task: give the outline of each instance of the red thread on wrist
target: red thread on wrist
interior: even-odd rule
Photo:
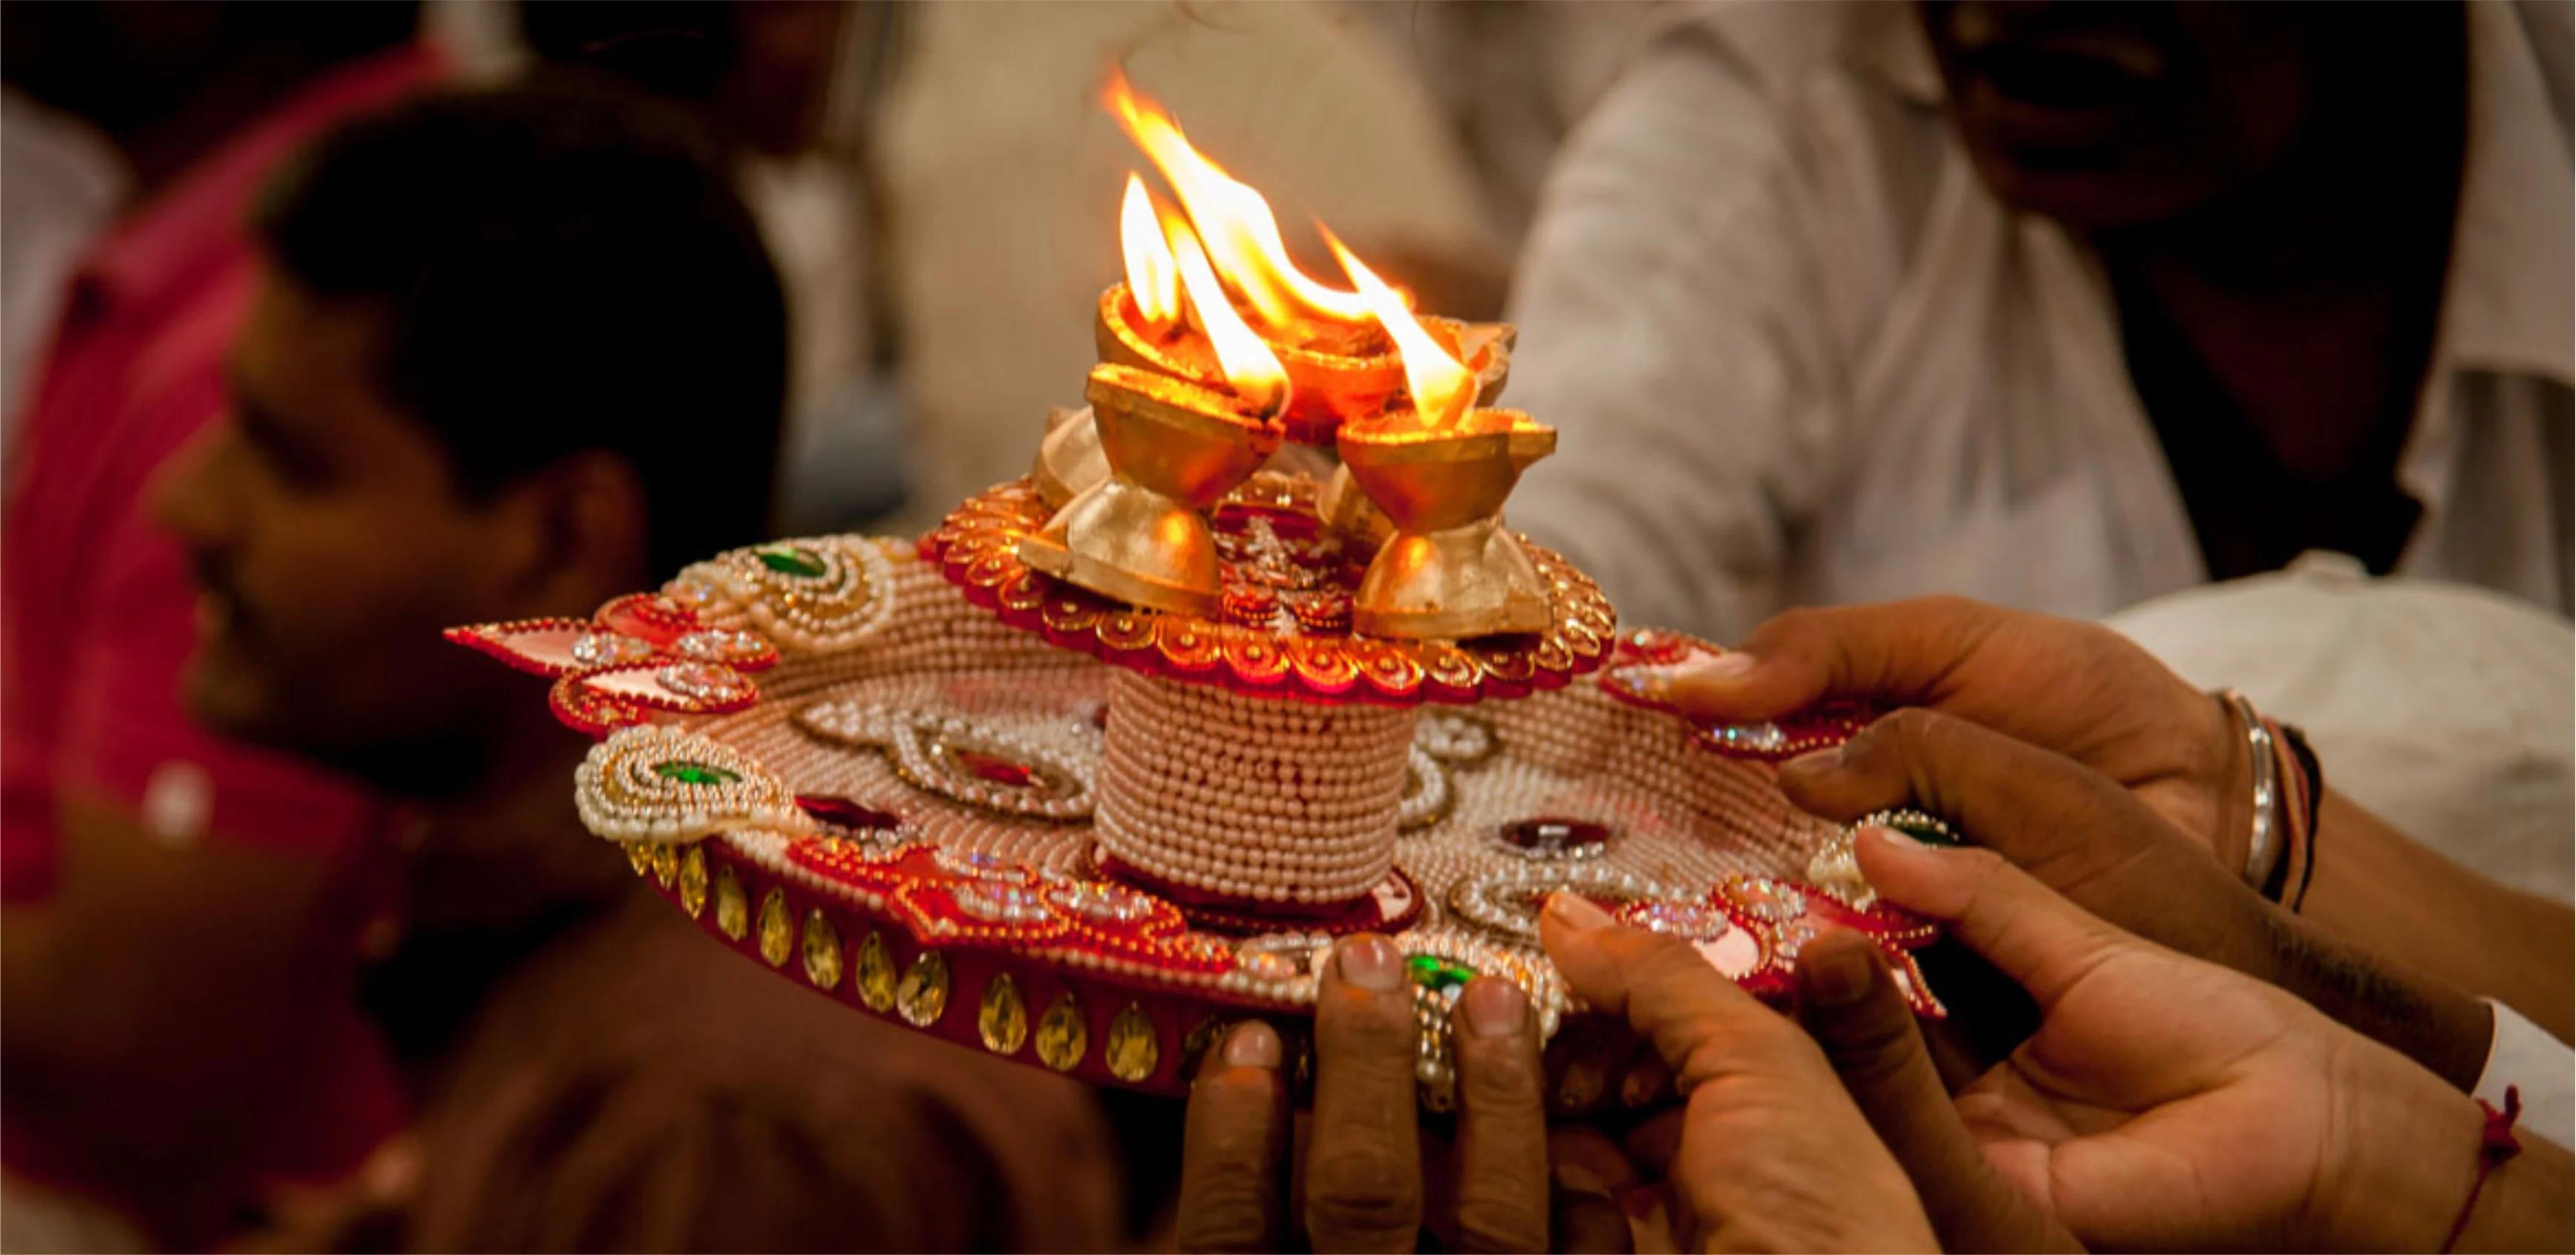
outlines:
[[[2518,1154],[2522,1147],[2513,1130],[2520,1111],[2518,1086],[2508,1085],[2505,1092],[2505,1107],[2501,1113],[2482,1099],[2477,1102],[2485,1116],[2477,1157],[2476,1173],[2471,1189],[2440,1248],[2445,1255],[2452,1251],[2464,1232],[2484,1185],[2495,1170]]]

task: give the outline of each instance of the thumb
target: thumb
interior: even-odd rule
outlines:
[[[1603,684],[1642,700],[1671,707],[1703,723],[1777,719],[1828,698],[1868,700],[1890,705],[1932,701],[1951,672],[1977,650],[2006,612],[1956,597],[1935,597],[1883,604],[1790,610],[1762,623],[1735,650],[1667,667],[1628,667],[1604,677]]]
[[[1897,830],[1873,825],[1858,833],[1853,850],[1863,872],[1884,899],[1947,925],[1949,933],[2027,991],[2045,1015],[2084,976],[2123,950],[2147,948],[2147,944],[2090,915],[1990,849],[1928,846]]]
[[[2083,1249],[2069,1232],[1997,1173],[1958,1115],[1926,1049],[1923,1038],[1877,947],[1856,933],[1835,929],[1806,944],[1796,974],[1799,1019],[1820,1045],[1862,1113],[1914,1183],[1944,1250],[2074,1251]]]
[[[1712,966],[1691,943],[1678,937],[1619,926],[1596,905],[1574,893],[1551,894],[1541,915],[1542,943],[1572,992],[1598,1012],[1624,1017],[1641,1038],[1650,1043],[1672,1071],[1677,1092],[1683,1093],[1772,1049],[1794,1049],[1801,1037],[1786,1021]]]

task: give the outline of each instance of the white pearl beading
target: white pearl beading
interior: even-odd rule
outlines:
[[[1391,868],[1416,710],[1252,698],[1209,687],[1120,672],[1113,677],[1096,825],[1100,840],[1118,860],[1167,882],[1230,897],[1272,902],[1325,903],[1365,896]]]
[[[742,826],[810,832],[815,827],[780,781],[751,758],[722,743],[673,726],[643,725],[619,730],[591,750],[576,773],[575,806],[583,824],[596,834],[613,841],[673,844],[692,842],[719,831]],[[692,783],[663,775],[657,768],[665,764],[691,764],[732,775],[735,779],[720,783]]]
[[[1523,900],[1528,895],[1565,888],[1623,903],[1657,901],[1683,906],[1692,905],[1693,895],[1648,877],[1591,863],[1555,863],[1508,867],[1459,880],[1451,887],[1448,902],[1458,916],[1492,932],[1534,944],[1539,936],[1534,913]]]
[[[676,600],[714,621],[726,616],[708,613],[724,605],[738,610],[748,626],[771,639],[782,651],[817,652],[842,650],[862,643],[884,626],[895,610],[894,573],[888,555],[877,540],[856,534],[783,540],[736,550],[686,568],[664,590]],[[762,551],[792,552],[821,564],[823,571],[811,576],[773,569],[760,559]]]

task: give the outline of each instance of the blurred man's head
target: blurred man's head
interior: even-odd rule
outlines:
[[[475,737],[494,699],[487,666],[439,638],[448,624],[574,613],[719,549],[757,539],[772,477],[786,366],[784,315],[776,274],[722,161],[684,125],[646,105],[584,88],[553,86],[428,96],[336,131],[276,185],[254,227],[267,264],[234,358],[234,416],[168,475],[161,511],[195,559],[203,590],[200,646],[187,678],[191,710],[214,728],[389,777],[403,758]]]
[[[2060,219],[2080,231],[2163,223],[2298,175],[2299,161],[2322,145],[2358,149],[2394,142],[2411,120],[2440,125],[2414,103],[2413,87],[2459,72],[2460,12],[2450,4],[2349,5],[2012,0],[1922,0],[1920,13],[1950,94],[1950,110],[1983,179],[2008,206]]]

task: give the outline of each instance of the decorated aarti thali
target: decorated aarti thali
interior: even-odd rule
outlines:
[[[1683,937],[1748,990],[1779,998],[1805,941],[1835,926],[1875,938],[1921,1013],[1939,1013],[1909,955],[1933,930],[1871,895],[1849,860],[1851,830],[1800,813],[1774,785],[1774,763],[1854,733],[1869,712],[1834,707],[1763,725],[1704,727],[1597,683],[1605,667],[1677,664],[1715,647],[1676,634],[1619,629],[1608,600],[1578,568],[1506,527],[1501,511],[1522,470],[1554,449],[1554,430],[1494,404],[1508,377],[1511,329],[1424,316],[1326,233],[1351,287],[1326,287],[1298,269],[1260,195],[1190,147],[1169,117],[1120,81],[1110,108],[1166,178],[1177,204],[1130,176],[1121,221],[1127,277],[1101,297],[1085,407],[1034,422],[1031,474],[971,497],[918,541],[850,535],[786,540],[719,555],[591,617],[460,627],[450,637],[550,680],[556,716],[600,738],[575,781],[581,819],[717,941],[860,1012],[1093,1082],[1178,1093],[1205,1046],[1231,1018],[1269,1016],[1299,1042],[1331,939],[1364,930],[1394,938],[1415,981],[1425,1103],[1449,1103],[1448,1010],[1479,974],[1518,982],[1552,1038],[1580,1016],[1537,943],[1536,911],[1550,892],[1578,892],[1634,924]]]

